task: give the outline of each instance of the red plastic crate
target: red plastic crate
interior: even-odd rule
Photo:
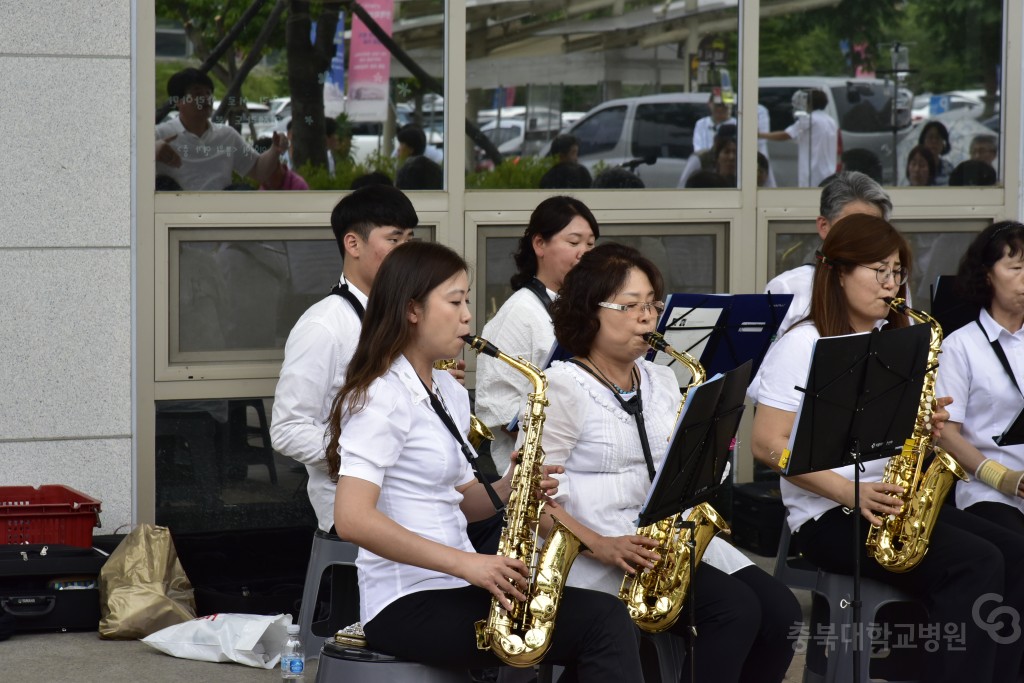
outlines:
[[[45,485],[40,487],[22,486],[0,487],[0,544],[52,543],[88,547],[92,547],[92,529],[99,525],[100,501],[63,485]]]

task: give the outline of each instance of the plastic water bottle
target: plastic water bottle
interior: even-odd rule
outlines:
[[[299,639],[299,625],[290,623],[287,627],[287,639],[280,659],[282,679],[292,681],[304,681],[304,655],[302,645]]]

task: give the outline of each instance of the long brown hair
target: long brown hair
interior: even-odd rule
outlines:
[[[413,328],[407,316],[410,304],[424,304],[431,291],[460,272],[470,272],[464,259],[448,247],[430,242],[409,242],[394,249],[383,261],[374,280],[364,316],[358,344],[347,370],[345,382],[334,399],[328,423],[329,444],[326,455],[330,476],[336,482],[340,464],[338,451],[342,418],[347,414],[357,413],[364,407],[370,385],[377,379],[385,375],[392,364],[405,350],[413,339]]]
[[[813,283],[810,311],[806,319],[813,322],[823,337],[842,335],[853,333],[848,302],[840,282],[840,276],[851,272],[860,264],[870,264],[887,259],[894,251],[898,252],[901,268],[910,271],[912,266],[910,249],[906,240],[887,220],[865,214],[852,214],[838,221],[831,227],[822,245]],[[906,316],[889,310],[887,329],[904,327],[909,324]],[[909,280],[899,287],[895,296],[905,298]]]

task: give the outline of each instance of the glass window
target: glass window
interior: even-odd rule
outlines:
[[[268,433],[274,398],[253,398],[157,401],[155,422],[156,524],[172,527],[176,533],[232,529],[251,529],[296,526],[316,527],[317,522],[306,494],[306,468],[273,450]]]
[[[885,185],[998,185],[1002,47],[1003,2],[952,4],[927,0],[864,3],[845,0],[826,8],[797,9],[785,13],[761,3],[759,102],[767,111],[771,134],[766,151],[777,187],[814,186],[835,169],[862,171]]]
[[[734,118],[738,87],[738,3],[671,2],[653,1],[548,4],[514,0],[490,0],[467,5],[467,118],[481,128],[479,136],[470,130],[469,148],[473,150],[466,186],[471,189],[578,189],[678,188],[687,160],[693,156],[696,121],[715,115],[715,127]],[[496,119],[521,122],[516,140],[496,141],[485,134]],[[719,175],[725,169],[729,177],[716,186],[736,187],[734,167],[718,167],[708,153],[695,168]],[[714,131],[697,151],[711,150]],[[736,139],[736,129],[722,133]],[[714,96],[718,109],[708,106]],[[727,150],[734,164],[736,152]]]
[[[372,171],[384,172],[404,189],[442,189],[444,154],[444,0],[403,3],[392,0],[365,0],[345,10],[336,3],[314,3],[308,13],[276,12],[275,3],[266,3],[248,23],[244,4],[227,7],[195,0],[157,4],[157,51],[172,58],[159,60],[156,71],[156,189],[167,191],[271,190],[346,190],[357,177]],[[242,29],[231,46],[204,75],[196,72],[226,34],[237,26]],[[391,41],[378,41],[367,26],[377,23]],[[180,34],[181,47],[168,44]]]

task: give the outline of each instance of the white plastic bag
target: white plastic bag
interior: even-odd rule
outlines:
[[[293,622],[290,614],[268,616],[241,614],[214,614],[167,627],[142,639],[147,644],[165,653],[176,657],[211,662],[234,662],[259,668],[272,669],[278,665],[287,634],[286,627]]]

